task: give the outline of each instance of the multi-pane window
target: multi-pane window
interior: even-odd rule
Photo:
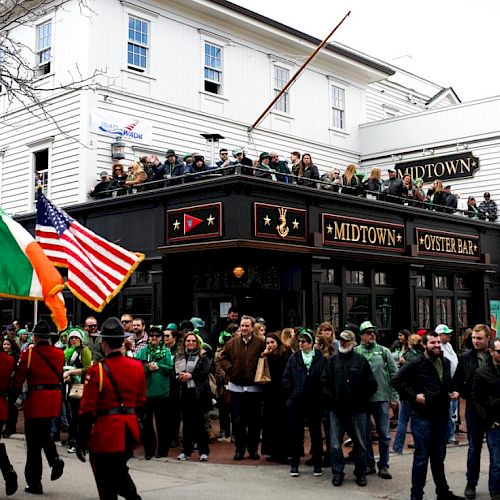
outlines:
[[[49,162],[49,149],[42,149],[44,150],[35,151],[33,154],[33,160],[35,175],[35,186],[41,186],[44,194],[47,194],[48,186]]]
[[[322,313],[323,321],[327,321],[331,323],[336,331],[339,331],[339,316],[340,312],[339,301],[339,296],[337,295],[323,294],[323,306]]]
[[[323,283],[334,284],[335,282],[335,270],[333,269],[323,269],[321,272],[321,282]]]
[[[211,93],[218,94],[222,94],[222,47],[216,45],[205,41],[204,56],[204,90]]]
[[[50,20],[42,24],[41,24],[36,27],[36,63],[39,69],[39,74],[46,74],[50,72],[51,53],[52,37],[52,21]]]
[[[448,276],[444,275],[435,275],[434,278],[434,284],[435,288],[440,289],[448,289],[449,287]]]
[[[347,270],[346,275],[346,283],[350,285],[365,285],[365,275],[364,271],[352,270]]]
[[[419,288],[426,288],[426,275],[424,274],[417,274],[416,279],[416,286]]]
[[[388,274],[389,273],[381,272],[375,272],[374,275],[374,281],[376,286],[390,286],[392,285],[391,278]]]
[[[418,328],[426,328],[426,329],[430,328],[430,298],[424,297],[419,297],[417,304],[417,320]]]
[[[457,276],[456,279],[456,285],[457,289],[463,290],[471,288],[470,283],[467,277],[463,276]]]
[[[289,78],[289,70],[278,66],[274,66],[274,96],[278,95],[288,82]],[[289,92],[285,92],[276,103],[275,108],[277,110],[285,113],[289,113],[290,111]]]
[[[458,298],[457,301],[457,328],[466,328],[468,325],[468,298]]]
[[[331,89],[332,115],[332,125],[334,128],[343,129],[345,128],[345,89],[331,85]]]
[[[435,320],[436,324],[444,324],[448,325],[452,324],[452,298],[435,298]]]
[[[129,68],[142,72],[147,70],[148,64],[149,38],[149,22],[131,15],[129,16],[128,33],[127,60]]]

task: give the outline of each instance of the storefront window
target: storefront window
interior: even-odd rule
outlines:
[[[369,295],[348,295],[347,300],[347,321],[352,322],[358,325],[365,321],[369,319]]]
[[[321,273],[321,281],[322,283],[333,284],[335,283],[335,270],[333,269],[323,269]]]
[[[444,275],[435,275],[434,278],[434,284],[435,288],[440,289],[448,289],[449,287],[449,283],[448,276]]]
[[[335,295],[323,294],[323,304],[322,315],[323,321],[327,321],[331,323],[334,327],[335,331],[339,331],[339,296]]]
[[[417,307],[417,316],[418,328],[423,328],[427,329],[430,328],[430,298],[420,297],[422,298],[418,298]]]
[[[365,285],[365,275],[364,271],[356,270],[347,270],[346,273],[346,283],[349,285]]]
[[[391,281],[390,276],[388,273],[382,272],[375,272],[374,277],[375,286],[391,286]]]
[[[142,294],[140,295],[132,295],[126,296],[125,301],[125,311],[133,311],[135,317],[139,317],[143,319],[148,326],[151,322],[152,310],[152,296],[149,294]]]
[[[436,298],[435,303],[435,316],[436,324],[443,324],[452,325],[452,298]]]
[[[456,288],[462,290],[468,289],[470,288],[470,284],[468,279],[464,276],[457,276],[456,279]]]
[[[468,299],[464,298],[458,298],[457,301],[457,328],[466,328],[468,325]]]
[[[390,296],[376,296],[376,322],[380,329],[385,330],[390,330],[392,327],[392,301]]]
[[[424,274],[417,274],[416,281],[416,286],[419,288],[426,288],[426,275]]]

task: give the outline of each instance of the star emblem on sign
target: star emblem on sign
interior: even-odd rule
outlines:
[[[295,218],[293,222],[292,221],[293,229],[298,229],[299,227],[299,223]]]
[[[332,234],[333,231],[333,227],[329,224],[327,227],[327,234]]]
[[[399,234],[397,234],[397,238],[396,236],[398,243],[402,241],[402,236]]]
[[[421,237],[420,240],[419,239],[421,245],[425,244],[424,243],[424,238]]]
[[[211,225],[214,225],[214,221],[215,219],[212,215],[211,213],[210,216],[206,219],[208,223],[209,227]]]
[[[266,217],[262,220],[264,220],[264,225],[266,226],[270,225],[271,220],[267,214],[266,213]]]
[[[174,231],[175,230],[179,230],[180,226],[180,223],[177,219],[173,224]]]

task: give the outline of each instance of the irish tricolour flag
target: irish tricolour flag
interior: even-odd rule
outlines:
[[[59,330],[64,330],[67,326],[66,310],[61,292],[64,286],[63,278],[28,231],[15,221],[4,211],[0,207],[0,296],[19,299],[34,300],[43,300],[51,312],[53,320]]]

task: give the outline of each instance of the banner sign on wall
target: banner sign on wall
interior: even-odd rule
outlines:
[[[120,136],[125,140],[138,143],[152,145],[152,123],[137,117],[100,110],[93,110],[90,116],[90,126],[91,132],[108,135],[113,137]]]
[[[479,169],[479,158],[474,157],[472,153],[469,152],[438,157],[425,158],[394,164],[399,177],[408,174],[414,179],[421,178],[426,183],[431,182],[437,179],[445,181],[446,180],[465,178],[474,176],[475,171]]]
[[[500,330],[499,332],[500,324],[500,300],[490,300],[490,313],[491,329],[492,337],[496,337],[500,338]]]

